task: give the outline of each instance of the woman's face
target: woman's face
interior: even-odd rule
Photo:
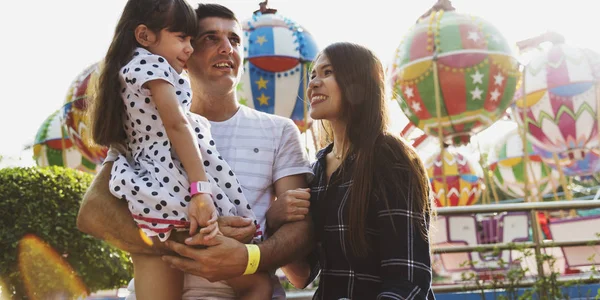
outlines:
[[[342,102],[340,89],[336,81],[333,69],[328,59],[325,55],[320,55],[317,59],[312,70],[308,87],[307,93],[310,104],[310,117],[315,120],[324,119],[331,121],[338,119],[341,115]]]

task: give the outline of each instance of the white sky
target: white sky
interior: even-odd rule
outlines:
[[[47,116],[62,106],[67,89],[76,75],[89,65],[102,59],[112,38],[114,28],[126,1],[122,0],[21,0],[17,1],[4,1],[0,14],[0,29],[2,41],[0,48],[0,59],[3,67],[0,76],[0,155],[5,157],[3,165],[32,165],[31,152],[22,150],[25,145],[31,144],[40,125]],[[367,1],[347,0],[271,0],[268,5],[302,25],[313,35],[321,48],[334,41],[350,41],[360,43],[374,50],[386,65],[391,59],[395,49],[403,36],[416,19],[433,4],[436,0],[371,0]],[[539,34],[549,29],[562,33],[570,44],[588,47],[600,52],[600,39],[597,34],[597,10],[591,7],[594,0],[571,0],[567,2],[555,0],[453,0],[453,4],[459,11],[483,17],[496,26],[511,43]],[[258,6],[259,0],[211,0],[231,8],[241,21],[247,19]],[[500,131],[492,126],[481,138],[483,143],[491,141]],[[200,1],[187,0],[194,6]]]

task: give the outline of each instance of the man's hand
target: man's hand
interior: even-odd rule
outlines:
[[[249,243],[253,238],[257,228],[253,223],[251,219],[235,216],[223,216],[218,218],[218,227],[221,233],[226,236],[234,239],[243,243]],[[192,236],[190,240],[186,241],[185,243],[189,245],[205,245],[205,243],[201,241],[205,235],[208,235],[211,231],[211,229],[207,227],[200,230],[199,234]],[[184,241],[181,240],[175,240],[181,243]]]
[[[186,245],[171,241],[167,241],[166,244],[169,248],[182,257],[170,256],[162,256],[163,260],[186,273],[203,277],[212,282],[234,278],[242,275],[246,268],[248,260],[248,255],[245,245],[231,238],[219,235],[214,238],[207,241],[200,239],[204,245],[210,247],[203,249],[197,249]]]
[[[285,223],[296,221],[303,220],[309,211],[310,201],[310,188],[300,188],[293,190],[289,190],[281,194],[273,203],[266,214],[268,228],[269,232],[274,232]]]
[[[218,219],[219,227],[223,235],[227,236],[243,243],[249,243],[253,238],[256,232],[257,228],[253,223],[251,219],[239,217],[240,216],[223,216]]]

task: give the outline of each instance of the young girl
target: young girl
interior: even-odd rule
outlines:
[[[236,215],[256,219],[231,168],[220,156],[211,137],[209,122],[203,117],[190,113],[191,93],[189,82],[180,75],[193,51],[190,40],[197,35],[198,24],[194,10],[183,0],[129,0],[125,7],[106,56],[99,82],[98,94],[91,115],[93,138],[96,143],[105,146],[124,145],[127,151],[115,160],[109,185],[112,194],[127,201],[133,218],[146,236],[159,238],[161,242],[167,240],[173,230],[189,230],[190,235],[196,234],[198,228],[210,238],[219,233],[217,215]],[[136,296],[140,299],[182,299],[183,275],[163,262],[159,256],[133,254]],[[270,284],[266,274],[257,274],[228,281],[237,294],[245,299],[270,299]]]

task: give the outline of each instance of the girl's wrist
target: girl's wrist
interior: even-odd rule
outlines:
[[[212,196],[208,194],[198,193],[199,194],[192,195],[191,198],[191,202],[196,202],[200,201],[201,202],[212,203]]]
[[[198,194],[207,194],[212,195],[212,187],[209,181],[193,181],[191,182],[190,183],[190,192],[191,196],[194,196]]]

